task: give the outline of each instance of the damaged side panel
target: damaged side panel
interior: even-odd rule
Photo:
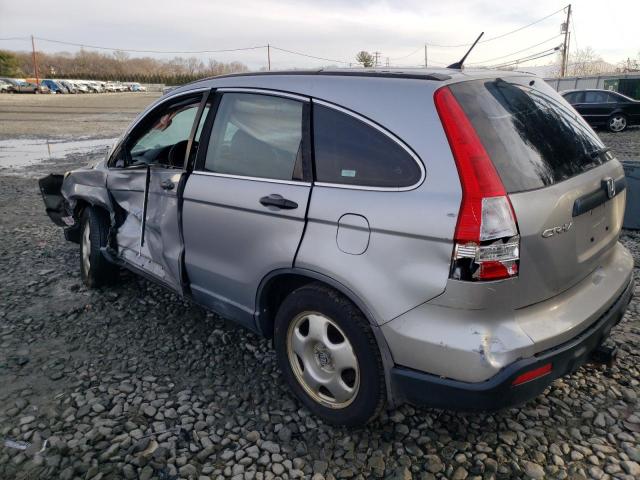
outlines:
[[[108,180],[109,188],[114,201],[122,211],[123,215],[116,235],[119,255],[126,258],[133,256],[142,255],[149,258],[149,253],[147,249],[143,252],[140,248],[140,239],[141,235],[144,209],[144,198],[146,186],[147,172],[146,167],[136,169],[116,169],[112,170]]]
[[[110,213],[112,224],[116,224],[113,207],[106,185],[106,169],[102,162],[95,167],[87,167],[71,171],[63,175],[59,174],[52,174],[39,180],[39,186],[45,205],[47,214],[55,224],[66,228],[65,235],[68,240],[77,241],[77,233],[79,229],[80,212],[79,205],[85,203],[103,208]]]

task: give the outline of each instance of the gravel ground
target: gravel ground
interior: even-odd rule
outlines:
[[[635,126],[633,127],[629,127],[626,131],[619,134],[617,133],[612,133],[605,130],[598,130],[597,132],[605,144],[613,150],[619,160],[635,160],[640,161],[640,126]]]
[[[366,429],[350,430],[328,426],[313,417],[290,394],[280,377],[270,343],[144,280],[123,271],[118,287],[97,291],[87,290],[80,281],[78,247],[63,240],[62,232],[47,219],[33,179],[0,175],[0,454],[0,479],[174,479],[373,478],[414,479],[600,478],[640,479],[640,301],[640,287],[622,323],[614,329],[612,338],[620,350],[618,363],[612,368],[586,366],[575,374],[554,382],[543,395],[523,406],[493,414],[464,414],[405,406],[386,412]],[[640,129],[605,139],[621,157],[622,150],[639,154]],[[31,168],[28,175],[63,170],[96,158],[76,156]],[[640,264],[640,232],[625,231],[622,238]],[[21,451],[8,441],[25,442]],[[625,138],[636,143],[625,148]]]

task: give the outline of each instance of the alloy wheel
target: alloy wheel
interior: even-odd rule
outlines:
[[[624,116],[620,115],[614,115],[609,121],[609,127],[611,131],[615,132],[619,132],[625,129],[627,124],[626,118]]]
[[[313,400],[325,406],[336,409],[344,408],[351,404],[357,395],[360,383],[360,374],[357,357],[351,344],[342,330],[332,319],[318,312],[303,312],[295,317],[289,325],[287,336],[287,350],[290,366],[298,382]]]

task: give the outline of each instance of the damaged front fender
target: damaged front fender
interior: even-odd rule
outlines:
[[[104,162],[100,162],[94,167],[84,167],[68,172],[63,175],[57,174],[51,174],[39,180],[39,186],[45,205],[46,213],[55,224],[66,228],[65,235],[68,240],[76,241],[76,235],[72,235],[79,225],[81,205],[86,204],[103,208],[110,214],[112,226],[115,224],[115,215],[113,205],[107,187],[107,169]]]

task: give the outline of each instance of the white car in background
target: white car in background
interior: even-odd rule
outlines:
[[[147,91],[146,87],[142,86],[140,83],[136,82],[127,82],[123,84],[128,88],[129,91],[136,92],[145,92]]]
[[[72,80],[74,81],[70,81],[74,86],[79,93],[89,93],[89,89],[87,85],[84,82],[76,80]]]
[[[100,82],[94,81],[90,81],[92,82],[87,82],[90,89],[92,91],[96,93],[102,93],[104,92],[104,88]]]

